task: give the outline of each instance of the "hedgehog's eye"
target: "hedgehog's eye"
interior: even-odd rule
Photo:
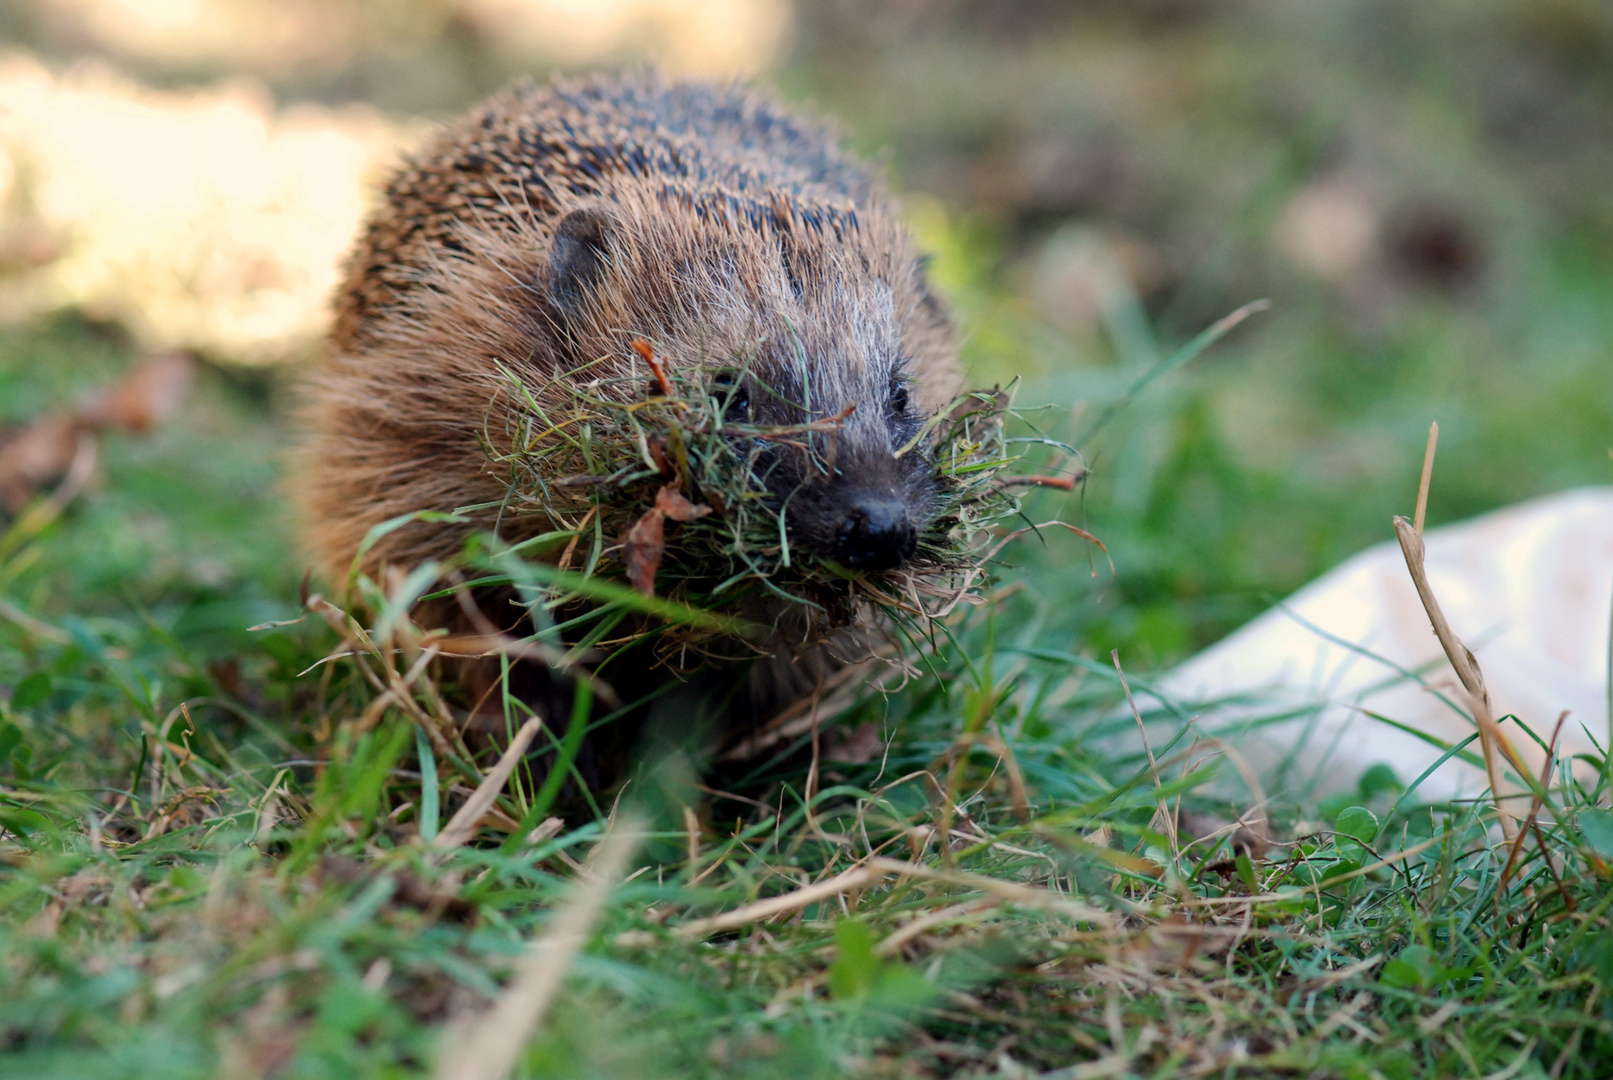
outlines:
[[[745,421],[750,419],[750,403],[748,391],[739,374],[731,371],[722,371],[715,374],[712,378],[713,395],[718,401],[725,419]]]
[[[903,380],[897,378],[892,381],[888,402],[890,413],[898,418],[906,415],[910,406],[910,399],[907,387]]]

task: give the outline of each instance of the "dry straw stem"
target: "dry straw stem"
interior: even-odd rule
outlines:
[[[0,596],[0,617],[13,623],[29,633],[44,640],[60,645],[69,644],[72,639],[67,633],[33,616]]]
[[[875,950],[878,955],[884,957],[894,956],[910,941],[930,930],[947,924],[965,921],[997,907],[1000,902],[997,897],[989,897],[966,901],[917,916],[881,940]]]
[[[1437,425],[1432,425],[1426,452],[1417,502],[1417,525],[1397,515],[1392,520],[1412,580],[1438,639],[1464,689],[1478,727],[1485,766],[1503,835],[1509,844],[1516,838],[1518,828],[1515,818],[1502,806],[1505,793],[1501,764],[1503,754],[1523,776],[1528,774],[1495,721],[1491,704],[1477,660],[1457,636],[1443,613],[1430,585],[1425,568],[1425,547],[1420,526],[1426,505],[1437,438]]]
[[[1112,661],[1122,686],[1127,701],[1135,720],[1146,751],[1156,790],[1162,786],[1157,763],[1147,735],[1145,726],[1122,668],[1117,649],[1111,652]],[[1155,814],[1162,824],[1171,846],[1173,858],[1180,859],[1181,853],[1179,837],[1174,813],[1161,802]]]
[[[638,822],[625,818],[608,832],[589,859],[590,874],[578,882],[574,892],[552,917],[543,936],[531,943],[517,964],[514,977],[491,1011],[476,1020],[450,1026],[443,1038],[435,1074],[437,1080],[501,1080],[509,1076],[529,1038],[536,1031],[611,894],[622,877],[639,835]]]
[[[782,895],[761,900],[729,912],[680,924],[672,931],[676,936],[687,939],[698,939],[758,922],[801,909],[819,901],[856,891],[878,882],[885,874],[866,865],[855,867],[831,878]],[[630,947],[652,944],[656,939],[654,935],[641,931],[631,931],[617,936],[617,946]]]
[[[1524,821],[1524,826],[1510,844],[1507,861],[1504,865],[1497,893],[1505,889],[1519,858],[1524,840],[1532,831],[1535,835],[1545,858],[1545,866],[1555,879],[1558,877],[1551,855],[1540,835],[1538,816],[1544,804],[1544,794],[1550,783],[1552,767],[1555,760],[1562,729],[1570,712],[1565,709],[1560,715],[1556,724],[1541,768],[1537,786],[1532,795],[1530,807]],[[1573,900],[1562,889],[1560,879],[1557,886],[1570,910],[1574,908]]]
[[[1419,537],[1423,535],[1426,513],[1427,499],[1431,483],[1432,470],[1436,451],[1439,431],[1437,422],[1431,423],[1420,480],[1418,495],[1414,517],[1414,528]]]
[[[1061,914],[1076,920],[1107,927],[1113,925],[1113,916],[1108,912],[1072,900],[1050,890],[948,869],[876,856],[829,879],[777,896],[768,898],[725,913],[680,924],[670,931],[679,938],[699,939],[794,912],[821,901],[853,893],[876,884],[890,876],[925,879],[986,893],[990,903],[1010,902],[1025,907]],[[639,947],[653,944],[657,937],[645,931],[631,931],[617,936],[618,947]],[[952,907],[938,914],[937,922],[951,917]],[[970,901],[965,906],[971,910],[982,901]]]
[[[866,863],[870,869],[893,875],[922,878],[960,887],[978,890],[1001,900],[1025,907],[1061,914],[1078,921],[1106,927],[1114,926],[1114,917],[1110,912],[1075,901],[1051,890],[971,873],[875,856]]]
[[[435,838],[434,845],[440,848],[455,848],[461,846],[475,836],[482,818],[492,807],[530,744],[542,727],[541,721],[535,716],[524,723],[498,761],[459,810]]]
[[[791,704],[721,754],[717,760],[724,762],[749,760],[781,743],[812,731],[814,713],[819,709],[825,715],[836,716],[851,706],[870,684],[871,675],[882,669],[895,671],[905,677],[907,673],[899,658],[897,645],[892,641],[875,646],[870,657],[848,664],[824,680],[820,693]],[[876,689],[887,689],[882,685],[876,685]]]

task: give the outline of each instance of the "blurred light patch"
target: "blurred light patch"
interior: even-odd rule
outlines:
[[[68,51],[96,51],[140,64],[179,72],[246,71],[267,78],[331,74],[366,52],[394,56],[441,48],[456,31],[470,30],[476,48],[498,55],[510,66],[580,66],[651,61],[677,73],[750,76],[765,70],[780,58],[793,24],[791,0],[29,0],[49,42]]]
[[[1112,322],[1115,318],[1140,317],[1139,298],[1150,293],[1162,277],[1161,257],[1147,242],[1112,231],[1106,232],[1071,224],[1054,233],[1036,252],[1029,268],[1029,288],[1039,314],[1055,328],[1080,340],[1090,340],[1106,322]]]
[[[1272,236],[1274,247],[1295,264],[1329,283],[1346,286],[1379,260],[1382,228],[1377,208],[1360,185],[1346,179],[1332,178],[1315,182],[1298,190],[1280,211]]]
[[[33,0],[35,8],[53,40],[91,45],[118,56],[173,68],[215,67],[274,75],[313,68],[329,68],[346,60],[355,48],[362,25],[362,5],[342,0]]]
[[[786,0],[458,0],[463,15],[489,43],[507,53],[541,57],[568,67],[648,57],[673,73],[750,76],[767,69],[780,57],[792,26],[792,9]]]
[[[0,317],[15,320],[69,306],[123,324],[146,349],[185,348],[239,363],[267,363],[306,353],[325,331],[329,296],[378,178],[397,156],[405,131],[368,108],[325,109],[306,105],[277,112],[265,91],[245,82],[181,93],[153,92],[101,68],[85,66],[60,75],[27,56],[0,59],[0,180],[6,188],[0,219]]]

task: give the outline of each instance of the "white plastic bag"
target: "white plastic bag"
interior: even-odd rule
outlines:
[[[1475,733],[1457,683],[1413,588],[1399,544],[1391,540],[1354,557],[1155,683],[1164,695],[1198,713],[1201,729],[1226,736],[1235,749],[1262,766],[1289,757],[1291,782],[1316,791],[1348,790],[1371,765],[1385,762],[1408,785],[1441,756],[1440,749],[1373,716],[1386,717],[1452,745]],[[1478,658],[1497,718],[1512,714],[1547,741],[1565,709],[1558,756],[1561,760],[1608,745],[1610,610],[1613,605],[1613,488],[1590,488],[1541,498],[1425,533],[1429,581],[1454,630]],[[1489,786],[1482,771],[1452,758],[1421,783],[1415,796],[1423,801],[1477,796]],[[1502,728],[1537,776],[1546,755],[1539,745],[1509,719]],[[1302,714],[1274,726],[1256,722],[1291,708]]]

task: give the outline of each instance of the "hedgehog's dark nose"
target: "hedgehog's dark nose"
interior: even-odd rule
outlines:
[[[905,506],[899,499],[889,496],[872,495],[855,499],[836,530],[835,557],[850,568],[862,570],[882,570],[896,567],[913,554],[916,547],[916,533]]]

